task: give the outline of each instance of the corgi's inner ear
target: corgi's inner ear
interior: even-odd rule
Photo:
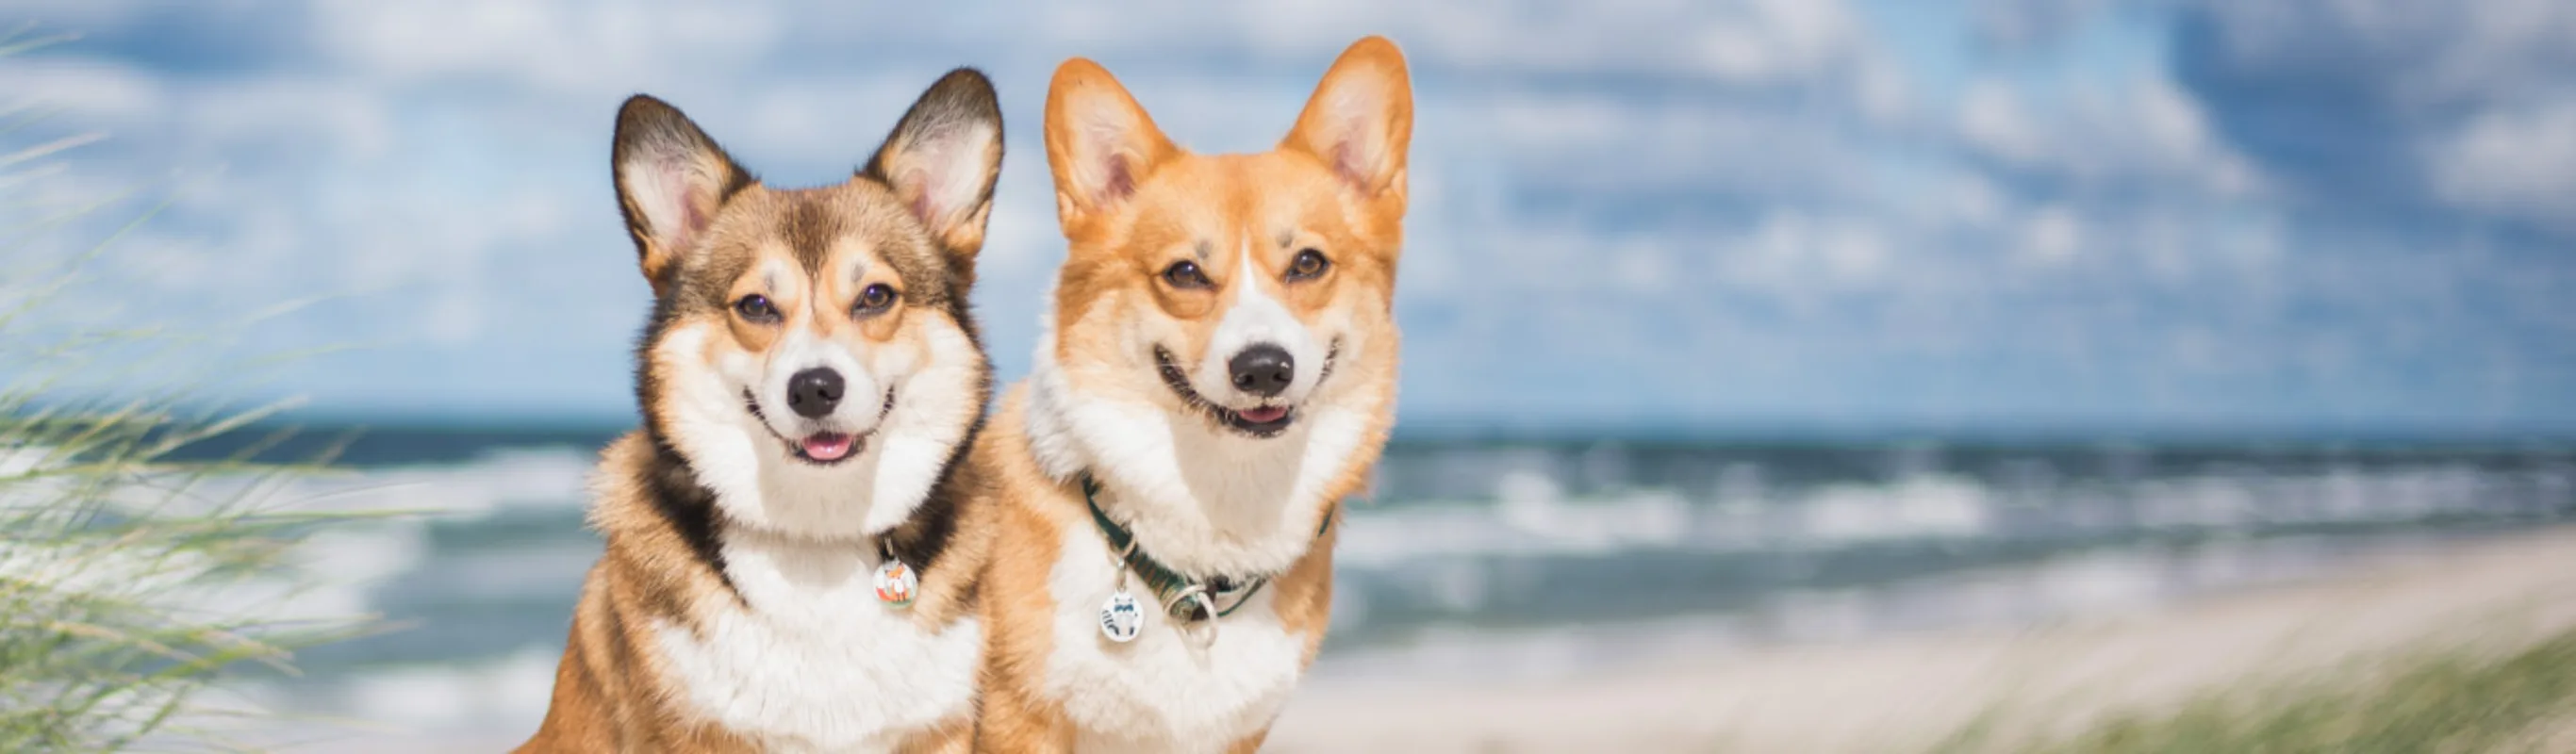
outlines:
[[[994,88],[983,74],[967,67],[952,71],[928,89],[904,116],[861,173],[890,187],[948,252],[970,259],[982,245],[1003,151],[1002,121]]]
[[[1401,50],[1383,37],[1371,36],[1354,43],[1332,64],[1281,146],[1314,155],[1363,196],[1403,199],[1407,154],[1413,119],[1412,90]]]
[[[620,111],[613,140],[612,161],[614,180],[628,229],[637,244],[642,271],[658,296],[669,294],[680,257],[695,250],[723,202],[753,180],[679,110],[657,99],[639,94],[628,99]]]
[[[1060,220],[1068,231],[1081,227],[1130,196],[1151,171],[1176,151],[1142,108],[1106,69],[1088,59],[1074,58],[1059,66],[1051,83],[1044,116],[1044,137],[1057,194]]]

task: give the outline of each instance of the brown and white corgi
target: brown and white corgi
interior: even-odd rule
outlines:
[[[638,94],[619,112],[612,157],[616,189],[656,303],[637,350],[642,429],[610,445],[596,474],[590,519],[607,543],[578,600],[550,711],[524,752],[963,751],[970,742],[982,633],[972,605],[973,542],[957,532],[960,502],[981,483],[967,458],[991,393],[990,371],[966,303],[1002,154],[1001,120],[991,85],[981,73],[959,68],[928,89],[853,179],[817,189],[776,189],[761,184],[674,107]]]
[[[1025,384],[1012,390],[975,452],[997,483],[975,517],[991,516],[994,544],[981,589],[989,649],[977,748],[987,751],[1247,751],[1257,748],[1310,662],[1327,628],[1337,503],[1360,489],[1391,427],[1399,346],[1391,308],[1406,200],[1406,155],[1412,124],[1409,74],[1395,44],[1376,36],[1356,42],[1332,65],[1284,141],[1265,154],[1196,155],[1173,145],[1107,70],[1084,58],[1056,70],[1046,104],[1044,134],[1069,252],[1053,294],[1049,329]]]

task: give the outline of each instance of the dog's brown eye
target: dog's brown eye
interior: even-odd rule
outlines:
[[[778,319],[780,315],[770,300],[759,294],[749,294],[735,302],[734,308],[738,314],[747,320],[755,322],[770,322]]]
[[[1289,281],[1307,280],[1319,277],[1329,268],[1330,263],[1319,251],[1307,249],[1299,252],[1290,265],[1287,277]]]
[[[898,297],[896,291],[886,284],[880,283],[867,286],[861,293],[854,309],[854,314],[867,315],[884,311],[892,305]]]
[[[1162,273],[1163,278],[1176,288],[1192,289],[1213,287],[1211,283],[1195,263],[1188,261],[1181,261],[1173,264]]]

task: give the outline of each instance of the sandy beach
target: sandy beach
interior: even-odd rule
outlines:
[[[2376,558],[2331,578],[2204,599],[2167,610],[2029,629],[1678,657],[1646,669],[1506,683],[1317,680],[1307,685],[1274,730],[1265,752],[1709,752],[1899,752],[1923,750],[1978,724],[2006,737],[2071,733],[2119,712],[2156,710],[2207,690],[2323,672],[2369,673],[2376,659],[2434,650],[2506,651],[2576,627],[2576,531],[2562,527]],[[2532,732],[2535,741],[2575,740],[2576,724]]]
[[[2165,709],[2200,692],[2329,672],[2365,677],[2383,659],[2445,649],[2503,653],[2576,627],[2576,528],[2561,527],[2370,556],[2333,576],[2191,600],[2164,608],[2017,630],[1926,635],[1676,656],[1609,672],[1510,681],[1316,678],[1303,687],[1262,750],[1296,754],[1332,752],[1914,752],[1932,748],[1976,725],[2005,740],[2072,734],[2117,713]],[[507,750],[525,731],[493,731],[484,735],[417,737],[386,733],[337,736],[297,751],[431,752]],[[2576,718],[2562,718],[2518,738],[2537,752],[2576,746]]]

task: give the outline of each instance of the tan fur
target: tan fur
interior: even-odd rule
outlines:
[[[674,689],[660,677],[650,627],[658,620],[695,628],[706,601],[733,600],[715,573],[691,555],[682,535],[657,513],[633,480],[650,458],[649,440],[641,433],[629,433],[603,451],[602,469],[592,482],[597,501],[590,514],[591,524],[608,540],[607,552],[591,571],[578,600],[567,649],[557,672],[552,705],[537,734],[517,752],[756,752],[760,748],[711,726],[691,723],[674,710]],[[960,531],[954,565],[925,574],[913,611],[922,625],[945,625],[968,613],[971,575],[981,569],[987,537]],[[972,721],[959,719],[955,725],[906,743],[904,751],[963,752],[971,739]]]
[[[990,534],[993,552],[1011,556],[988,558],[980,578],[987,633],[986,668],[976,749],[989,752],[1063,752],[1072,749],[1072,730],[1038,690],[1013,680],[1038,677],[1053,643],[1050,626],[1056,605],[1046,585],[1060,550],[1061,532],[1072,526],[1089,526],[1078,492],[1049,479],[1028,456],[1022,391],[1016,390],[1007,395],[975,449],[974,464],[993,473],[988,497],[968,509],[970,527]]]
[[[630,432],[603,452],[602,472],[595,477],[591,524],[607,538],[607,551],[585,581],[555,686],[554,702],[536,736],[517,750],[523,752],[648,751],[693,752],[751,751],[749,745],[707,726],[691,724],[670,711],[671,691],[661,678],[649,628],[656,619],[696,627],[693,606],[706,599],[727,599],[717,575],[695,562],[683,537],[666,519],[654,513],[636,479],[651,453],[644,435]]]
[[[1366,332],[1364,344],[1342,355],[1322,398],[1367,412],[1365,438],[1325,485],[1321,516],[1338,516],[1336,502],[1362,489],[1391,426],[1398,341],[1390,309],[1406,200],[1403,154],[1411,131],[1410,87],[1401,54],[1391,42],[1372,36],[1355,44],[1336,61],[1289,136],[1272,152],[1243,155],[1196,155],[1173,145],[1106,70],[1088,60],[1072,59],[1058,69],[1048,96],[1046,135],[1062,227],[1071,245],[1055,291],[1053,358],[1066,382],[1087,393],[1153,403],[1181,421],[1191,421],[1185,401],[1155,378],[1154,364],[1128,344],[1142,331],[1171,347],[1180,363],[1198,362],[1238,286],[1256,286],[1309,326]],[[1065,537],[1098,536],[1077,481],[1051,476],[1032,449],[1030,388],[1010,390],[976,447],[976,465],[993,473],[992,497],[969,510],[973,526],[996,538],[980,585],[987,644],[977,749],[992,752],[1070,751],[1079,731],[1044,685],[1059,606],[1049,588]],[[1311,663],[1329,622],[1336,523],[1268,584],[1281,624],[1305,640],[1304,662]],[[1329,92],[1353,84],[1386,93],[1392,112],[1373,122],[1383,130],[1352,134],[1353,119],[1326,117]],[[1274,274],[1305,249],[1321,249],[1332,258],[1329,274],[1288,283]],[[1197,290],[1164,284],[1158,274],[1180,260],[1195,260],[1215,286]],[[1251,252],[1261,269],[1243,269],[1237,249],[1205,249],[1207,238],[1258,238]],[[1232,742],[1205,742],[1210,750],[1255,751],[1267,730]],[[1104,150],[1101,133],[1122,135]]]
[[[725,362],[762,364],[790,334],[892,362],[932,363],[933,333],[974,333],[963,301],[999,161],[998,117],[981,74],[960,70],[931,88],[869,167],[843,184],[811,189],[777,190],[756,182],[673,108],[639,95],[621,111],[615,163],[620,198],[657,306],[640,355],[644,427],[609,445],[593,478],[589,522],[607,543],[579,596],[545,721],[519,752],[749,752],[763,747],[753,735],[724,729],[692,705],[665,650],[671,628],[711,643],[712,622],[759,610],[718,565],[727,531],[757,532],[873,555],[880,536],[799,531],[790,517],[758,525],[727,514],[702,459],[687,457],[686,432],[713,432],[680,384]],[[881,535],[899,551],[918,546],[930,561],[910,560],[921,576],[914,602],[888,619],[936,635],[976,615],[973,575],[983,568],[988,537],[967,528],[955,510],[987,483],[962,452],[919,508]],[[920,421],[969,431],[987,401],[990,368],[977,349],[943,363],[974,378],[949,390],[966,396],[955,416],[935,411]],[[916,126],[925,111],[936,127],[990,117],[992,148],[972,155],[913,154],[913,149],[955,148]],[[899,752],[968,751],[975,726],[969,712],[898,740]],[[748,450],[763,463],[793,464],[794,439],[759,435]],[[870,309],[854,304],[872,284],[894,289],[890,305]],[[736,306],[752,293],[774,304],[775,317],[752,317]],[[880,417],[875,396],[853,396],[843,404]],[[950,179],[945,195],[920,183]],[[936,175],[982,165],[981,175]],[[853,698],[853,710],[879,700]]]

